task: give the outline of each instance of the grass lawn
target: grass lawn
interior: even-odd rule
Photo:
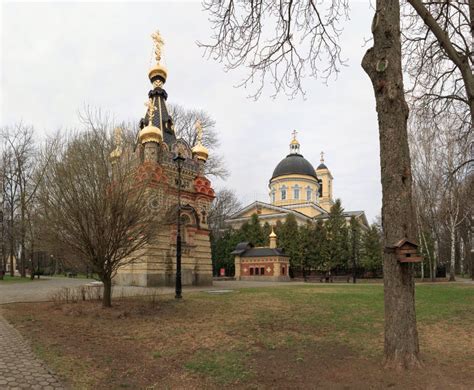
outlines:
[[[2,308],[4,314],[24,336],[31,340],[36,351],[73,389],[99,389],[213,389],[232,388],[255,389],[298,389],[331,388],[350,389],[387,388],[471,388],[474,381],[474,285],[442,283],[417,286],[417,313],[422,355],[425,367],[411,372],[384,371],[381,367],[383,347],[383,291],[381,285],[334,285],[314,284],[266,288],[244,289],[229,294],[187,293],[182,301],[176,302],[172,296],[161,296],[156,300],[142,298],[116,301],[113,309],[103,310],[98,304],[89,302],[56,306],[50,303],[9,305]]]
[[[26,278],[22,278],[18,276],[10,277],[12,276],[6,275],[5,275],[3,279],[4,280],[0,280],[0,285],[5,284],[19,283],[23,283],[32,282],[32,281],[28,275]],[[35,281],[37,280],[36,278]]]

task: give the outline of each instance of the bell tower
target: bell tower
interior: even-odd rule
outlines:
[[[317,175],[320,180],[319,199],[319,204],[325,211],[329,212],[331,208],[334,203],[333,198],[333,177],[329,169],[325,164],[324,156],[324,152],[322,150],[321,154],[320,165],[317,167],[316,172]]]

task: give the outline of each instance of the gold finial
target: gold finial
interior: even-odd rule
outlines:
[[[275,231],[274,233],[274,229],[272,225],[272,230],[269,236],[271,238],[275,238],[277,237]]]
[[[202,144],[203,129],[200,120],[196,120],[195,125],[195,126],[197,133],[197,143],[192,149],[193,154],[195,154],[199,160],[205,161],[208,159],[209,153],[208,149]]]
[[[120,157],[122,153],[123,136],[123,132],[122,128],[118,127],[114,129],[114,143],[115,149],[111,152],[110,157],[113,160]]]
[[[323,163],[324,163],[324,153],[322,150],[320,154],[321,155],[320,162]]]
[[[164,41],[159,31],[160,30],[155,31],[151,36],[153,40],[155,48],[154,49],[155,57],[157,64],[159,64],[161,60],[162,49],[164,44]]]
[[[156,109],[154,105],[154,98],[150,98],[147,103],[146,101],[145,104],[145,105],[148,109],[149,121],[149,125],[153,125],[153,121],[154,113]]]

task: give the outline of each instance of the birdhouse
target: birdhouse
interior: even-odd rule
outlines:
[[[391,248],[395,253],[398,262],[403,263],[416,263],[422,261],[422,257],[418,251],[418,245],[406,239],[403,239],[398,242]]]

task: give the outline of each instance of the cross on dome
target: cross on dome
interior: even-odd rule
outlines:
[[[290,154],[300,154],[300,145],[297,139],[296,140],[296,136],[298,132],[295,130],[294,129],[292,133],[293,138],[290,143]]]
[[[324,163],[324,151],[321,151],[320,156],[321,154],[320,162],[323,163]]]

